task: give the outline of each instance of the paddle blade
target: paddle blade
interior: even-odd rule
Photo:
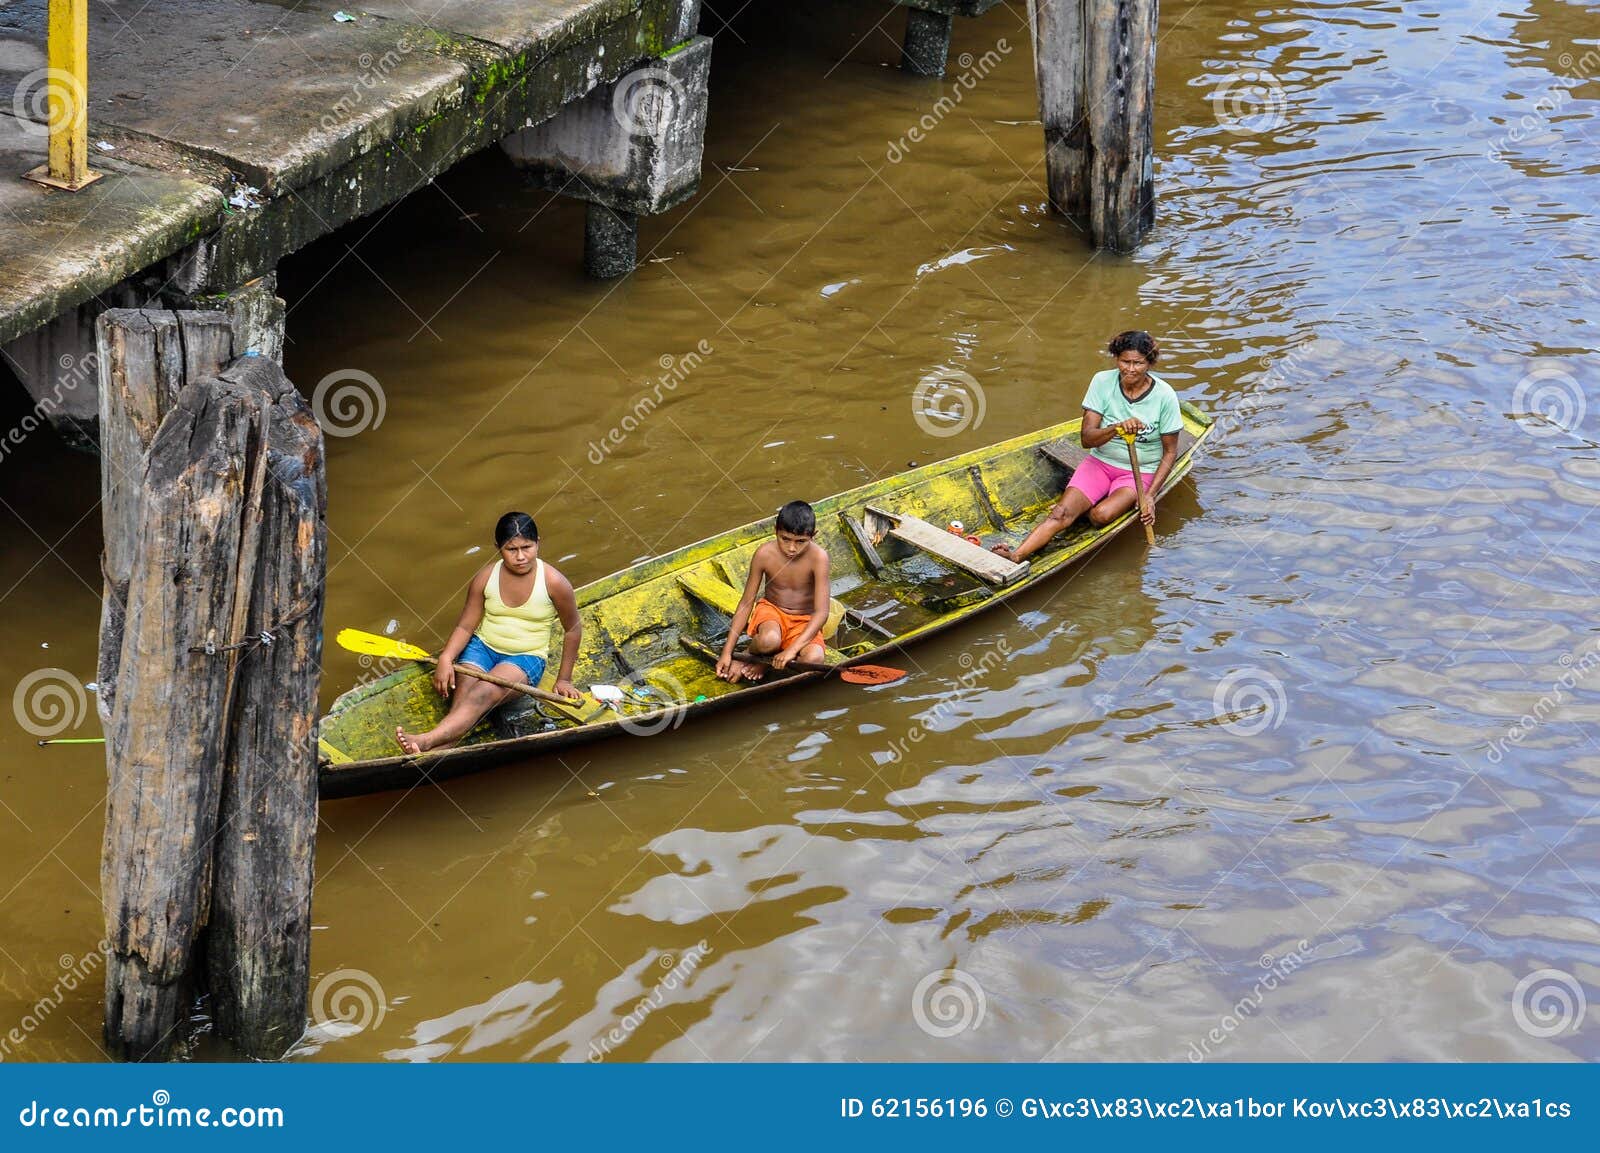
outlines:
[[[842,681],[853,684],[872,685],[891,683],[907,676],[907,671],[890,667],[873,665],[853,665],[840,670],[838,675]]]
[[[432,655],[421,647],[375,634],[345,627],[336,636],[336,644],[349,651],[373,656],[415,660],[430,660]]]

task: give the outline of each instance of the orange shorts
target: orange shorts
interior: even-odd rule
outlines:
[[[786,612],[763,597],[755,605],[748,620],[747,635],[754,638],[761,626],[770,621],[778,622],[781,633],[781,644],[786,650],[796,641],[810,624],[811,614],[794,614]],[[820,632],[810,643],[825,645]]]

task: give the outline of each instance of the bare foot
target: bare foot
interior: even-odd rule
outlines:
[[[426,746],[422,743],[421,738],[406,733],[401,726],[397,726],[396,737],[398,743],[406,754],[414,756],[426,751]]]
[[[1004,543],[999,543],[992,546],[991,551],[1005,559],[1015,561],[1014,550],[1011,545]]]
[[[764,677],[766,669],[764,665],[741,660],[735,658],[732,663],[728,679],[732,682],[736,683],[742,680],[757,681]]]

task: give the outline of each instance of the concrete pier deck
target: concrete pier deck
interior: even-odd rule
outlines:
[[[14,339],[146,270],[185,297],[223,293],[273,269],[280,257],[350,221],[402,198],[466,156],[553,115],[562,105],[685,41],[696,29],[699,0],[357,0],[150,0],[140,6],[95,4],[91,9],[88,109],[91,165],[105,177],[75,194],[23,181],[20,174],[43,162],[47,138],[29,96],[42,87],[47,0],[19,0],[0,10],[0,91],[15,91],[15,100],[0,103],[0,343]]]

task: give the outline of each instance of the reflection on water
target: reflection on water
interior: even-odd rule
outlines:
[[[911,678],[873,689],[831,684],[650,739],[621,740],[423,792],[328,804],[319,848],[314,959],[321,1017],[304,1059],[1549,1058],[1600,1056],[1595,1028],[1562,1028],[1561,1006],[1600,998],[1595,856],[1600,650],[1590,514],[1597,505],[1594,6],[1527,0],[1514,12],[1488,5],[1210,4],[1164,14],[1158,94],[1160,225],[1134,259],[1095,255],[1045,211],[1028,52],[1009,52],[922,141],[891,151],[941,91],[888,68],[898,49],[856,8],[749,12],[719,38],[703,195],[643,230],[655,259],[621,284],[580,278],[581,211],[526,192],[493,156],[289,263],[293,375],[306,388],[342,368],[372,373],[386,394],[385,423],[331,445],[330,622],[439,641],[496,514],[510,506],[536,512],[550,558],[580,582],[759,514],[1070,416],[1109,333],[1137,323],[1160,335],[1163,376],[1222,418],[1222,435],[1160,514],[1158,547],[1121,539],[1075,573],[905,655]],[[101,767],[91,751],[45,756],[7,728],[4,1005],[29,1006],[51,987],[58,957],[94,946]],[[0,629],[11,650],[88,670],[95,612],[94,476],[50,448],[27,447],[62,483],[26,500],[43,542],[6,549]],[[946,439],[919,429],[909,401],[919,378],[968,372],[983,389],[983,416]],[[90,989],[29,1035],[30,1057],[93,1057],[99,1009]],[[1027,43],[1016,11],[957,24],[956,53]],[[329,654],[329,699],[361,674],[352,657]],[[657,380],[696,348],[710,349],[668,389]],[[9,506],[25,491],[14,468],[0,477]]]

